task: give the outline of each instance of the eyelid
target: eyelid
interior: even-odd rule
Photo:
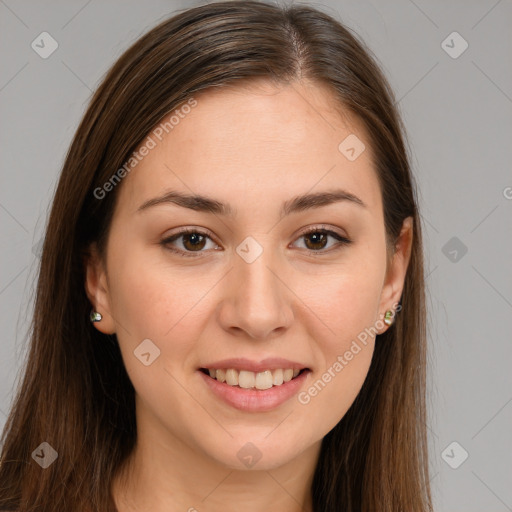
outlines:
[[[202,228],[191,226],[180,228],[174,233],[164,238],[160,243],[165,248],[170,251],[186,257],[200,257],[202,253],[207,251],[184,251],[180,249],[176,249],[168,246],[170,243],[180,238],[182,235],[190,233],[198,234],[202,236],[206,237],[212,240],[215,244],[219,245],[215,240],[215,238],[212,232],[206,228]]]
[[[338,241],[333,246],[327,249],[313,250],[305,248],[303,250],[308,256],[319,257],[333,253],[353,243],[353,240],[347,236],[335,230],[340,228],[329,227],[329,225],[322,224],[307,227],[300,231],[298,235],[294,238],[294,242],[312,233],[322,233],[336,239]]]
[[[341,234],[335,229],[340,229],[330,225],[322,224],[315,225],[309,226],[300,230],[296,237],[297,238],[313,232],[326,232],[334,234],[339,237],[344,239],[349,240],[348,235]]]
[[[337,239],[337,243],[332,247],[326,250],[317,250],[303,249],[308,255],[319,256],[330,253],[350,244],[354,242],[347,236],[343,235],[338,232],[334,228],[324,224],[320,224],[303,228],[294,238],[294,242],[300,238],[312,233],[322,232]],[[185,234],[192,233],[201,235],[211,239],[214,243],[218,245],[212,232],[206,228],[197,228],[193,226],[188,226],[183,228],[179,228],[175,233],[165,238],[160,242],[166,249],[186,257],[201,257],[204,253],[210,251],[186,251],[169,247],[170,243],[178,239]]]

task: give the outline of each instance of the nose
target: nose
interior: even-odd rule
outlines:
[[[282,335],[290,326],[293,320],[293,294],[286,284],[286,279],[275,258],[271,257],[269,250],[265,250],[255,261],[248,263],[236,254],[234,258],[234,267],[227,275],[222,299],[218,310],[220,322],[224,330],[236,335],[261,340],[278,335]]]

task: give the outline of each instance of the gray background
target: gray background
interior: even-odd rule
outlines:
[[[512,314],[512,174],[510,166],[512,149],[512,4],[510,0],[453,1],[395,0],[386,2],[326,1],[313,4],[339,19],[358,32],[375,53],[394,88],[408,133],[419,190],[426,248],[430,340],[429,426],[433,489],[437,512],[512,512],[512,347],[510,330]],[[2,182],[0,190],[0,235],[1,250],[0,292],[2,337],[0,347],[0,428],[4,424],[26,349],[25,337],[37,271],[39,245],[53,192],[68,146],[91,94],[115,59],[139,36],[174,11],[201,2],[145,1],[28,1],[0,0],[0,113],[0,151]],[[30,47],[43,30],[50,33],[60,46],[45,60]],[[458,36],[446,38],[456,30],[470,46],[455,59],[445,51],[460,53],[463,42]],[[470,456],[461,464],[465,451]]]

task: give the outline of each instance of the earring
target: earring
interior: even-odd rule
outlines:
[[[389,326],[390,326],[393,324],[394,320],[394,314],[392,310],[387,310],[384,317],[384,323]]]
[[[90,321],[93,323],[98,322],[102,320],[102,316],[100,313],[93,310],[92,310],[90,314]]]

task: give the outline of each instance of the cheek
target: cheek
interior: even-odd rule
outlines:
[[[113,255],[113,259],[119,261],[118,265],[113,263],[111,294],[113,298],[112,308],[116,319],[126,327],[132,337],[154,338],[161,340],[170,336],[188,321],[188,316],[194,314],[194,306],[198,304],[208,284],[195,276],[193,269],[172,269],[170,265],[165,265],[165,258],[161,257],[155,258],[146,251],[132,252],[129,256]]]
[[[331,356],[335,351],[345,350],[346,345],[361,333],[375,325],[377,318],[384,270],[384,266],[375,261],[370,265],[368,259],[365,265],[348,263],[322,275],[316,275],[314,279],[297,280],[295,289],[298,295],[310,311],[309,315],[311,319],[316,318],[316,324],[317,329],[313,330],[314,323],[310,322],[311,338],[322,344],[325,353]]]
[[[145,387],[151,384],[145,379],[152,374],[136,357],[134,353],[144,340],[149,339],[157,348],[158,358],[148,368],[164,368],[173,373],[181,368],[190,366],[199,339],[211,312],[208,292],[215,287],[218,277],[211,272],[208,276],[200,275],[193,268],[171,269],[170,265],[165,265],[165,258],[150,258],[147,253],[133,251],[126,257],[120,253],[112,255],[111,287],[112,307],[117,326],[117,334],[126,368],[135,386],[140,382]]]
[[[316,434],[323,436],[335,427],[348,411],[359,393],[368,373],[373,353],[374,345],[372,340],[364,344],[357,341],[353,341],[347,345],[330,359],[328,366],[311,380],[309,385],[298,396],[298,401],[308,419],[310,430]]]
[[[321,432],[325,435],[342,419],[358,395],[367,376],[372,359],[375,342],[375,331],[371,329],[375,324],[375,310],[377,306],[378,288],[360,287],[361,281],[347,278],[331,284],[325,288],[322,303],[315,311],[329,328],[320,330],[325,333],[322,337],[317,329],[315,338],[316,350],[320,356],[315,374],[311,375],[310,383],[298,397],[299,403],[304,407],[311,422],[310,426],[313,432]]]
[[[151,411],[157,412],[178,430],[180,421],[171,420],[167,417],[170,407],[176,413],[172,417],[183,418],[188,413],[184,410],[179,414],[181,403],[190,405],[181,386],[182,368],[190,366],[203,325],[204,304],[201,298],[205,295],[207,283],[202,283],[188,274],[181,272],[172,272],[157,262],[152,265],[137,259],[136,254],[132,254],[112,272],[112,285],[113,306],[117,327],[117,335],[126,371],[139,396],[146,402],[151,404]],[[149,365],[145,365],[142,355],[149,352]],[[177,395],[181,400],[175,401]]]
[[[317,372],[310,384],[299,397],[299,401],[316,424],[315,429],[326,432],[333,428],[345,414],[357,396],[366,378],[372,359],[375,341],[377,316],[384,267],[376,262],[372,264],[358,267],[354,265],[350,270],[331,273],[328,279],[325,275],[317,280],[319,286],[315,288],[302,288],[302,297],[311,310],[310,335],[315,342],[316,349],[320,355]]]

